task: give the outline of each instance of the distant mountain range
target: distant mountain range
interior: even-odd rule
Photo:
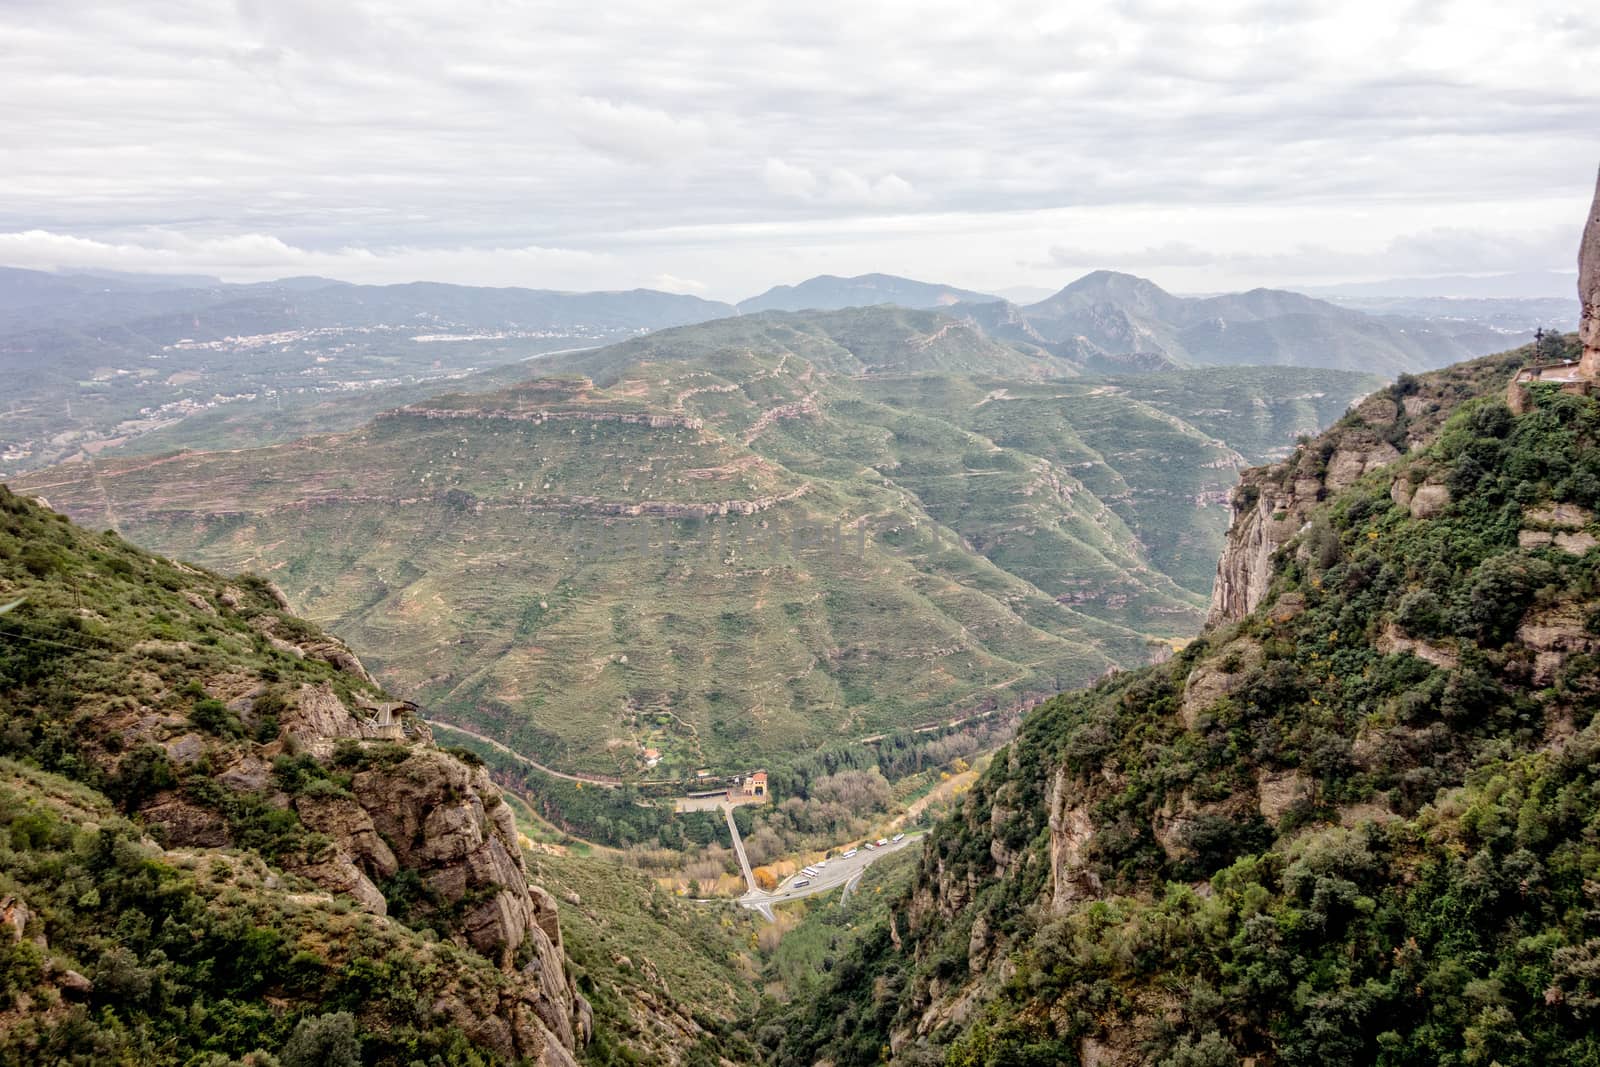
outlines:
[[[1498,329],[1472,319],[1376,316],[1290,291],[1267,289],[1205,297],[1179,297],[1143,278],[1110,271],[1097,271],[1077,280],[1050,297],[1029,305],[966,304],[950,309],[951,314],[964,314],[995,337],[1038,347],[1090,369],[1153,370],[1168,366],[1272,364],[1350,369],[1391,376],[1406,371],[1418,371],[1497,350],[1526,339],[1523,331]]]
[[[794,285],[781,285],[739,303],[736,308],[742,313],[768,311],[835,310],[843,308],[891,304],[914,309],[936,309],[960,303],[983,303],[1000,300],[996,296],[884,274],[869,274],[851,278],[822,275]]]
[[[206,330],[211,318],[224,331],[233,319],[276,315],[279,328],[300,327],[366,326],[419,320],[480,328],[625,331],[660,329],[734,314],[733,306],[686,295],[643,289],[609,292],[568,292],[510,287],[479,287],[426,282],[386,285],[359,285],[324,278],[304,277],[249,284],[228,284],[192,277],[54,274],[0,267],[0,329],[19,330],[44,326],[153,319],[175,310],[205,314],[195,329]]]
[[[1211,368],[1089,379],[1061,357],[1027,352],[935,311],[875,307],[731,317],[538,360],[539,378],[429,398],[390,408],[349,431],[260,448],[147,456],[107,455],[22,476],[14,484],[91,523],[230,571],[245,568],[273,578],[307,612],[361,642],[371,666],[428,707],[569,770],[636,773],[634,737],[663,753],[660,772],[758,765],[830,742],[1013,705],[1157,656],[1201,623],[1237,470],[1328,424],[1378,383],[1372,376],[1305,368]]]
[[[1455,299],[1529,299],[1560,298],[1570,304],[1576,281],[1575,273],[1556,271],[1527,271],[1489,275],[1459,275],[1393,278],[1370,281],[1304,287],[1306,292],[1327,297],[1400,298],[1437,297]]]
[[[984,293],[882,274],[815,278],[734,304],[651,290],[582,293],[440,284],[359,285],[308,276],[240,286],[198,276],[66,274],[0,268],[0,372],[7,380],[6,410],[0,410],[0,476],[130,442],[223,407],[270,405],[274,412],[329,405],[369,413],[352,395],[408,390],[404,403],[441,382],[509,366],[553,351],[599,347],[663,329],[744,315],[799,309],[828,310],[889,304],[938,312],[1011,351],[1010,359],[1048,360],[1059,374],[1150,373],[1203,365],[1286,365],[1346,369],[1392,377],[1499,350],[1528,339],[1535,325],[1560,326],[1553,309],[1514,301],[1378,304],[1363,309],[1267,288],[1202,298],[1176,296],[1143,278],[1106,271],[1092,273],[1041,300],[1019,306]]]

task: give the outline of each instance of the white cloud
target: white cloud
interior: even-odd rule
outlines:
[[[566,120],[575,137],[582,143],[607,155],[633,161],[660,162],[698,153],[710,134],[707,124],[699,119],[676,117],[658,109],[584,96],[568,106]]]
[[[369,248],[351,247],[322,251],[296,247],[269,235],[252,233],[217,237],[197,237],[166,230],[145,230],[138,240],[110,242],[39,230],[0,233],[0,263],[41,270],[109,269],[122,271],[199,272],[241,282],[311,274],[370,282],[400,282],[441,279],[479,284],[564,288],[571,279],[586,279],[585,286],[601,288],[620,269],[611,257],[595,253],[540,247]]]
[[[213,259],[235,270],[289,269],[460,272],[459,278],[570,271],[562,287],[629,285],[662,274],[701,279],[718,295],[741,296],[806,270],[914,272],[973,287],[1060,283],[1065,259],[1095,251],[1209,287],[1280,280],[1271,270],[1315,271],[1301,247],[1404,262],[1544,256],[1567,267],[1566,237],[1538,248],[1402,234],[1550,232],[1580,216],[1600,150],[1594,122],[1593,57],[1600,54],[1600,14],[1562,0],[1449,0],[1424,6],[1357,0],[1338,6],[1226,0],[1199,8],[1160,1],[884,0],[816,0],[802,8],[772,0],[715,8],[620,0],[605,5],[458,0],[448,4],[239,0],[235,6],[166,0],[130,5],[104,0],[1,3],[0,138],[26,147],[0,171],[0,232],[44,231],[100,242],[93,255],[200,270]]]
[[[647,283],[647,287],[672,292],[696,295],[702,295],[709,289],[705,283],[696,280],[678,277],[670,274],[663,273],[653,276]]]
[[[762,175],[767,188],[782,197],[803,201],[852,206],[899,206],[908,204],[917,199],[917,193],[910,183],[893,172],[869,179],[844,167],[832,167],[823,176],[807,168],[776,158],[767,158]]]
[[[1130,271],[1152,267],[1191,266],[1207,266],[1217,263],[1222,254],[1214,248],[1204,248],[1189,242],[1172,241],[1161,245],[1141,248],[1133,247],[1117,250],[1108,248],[1090,249],[1065,245],[1053,245],[1040,265],[1052,269],[1092,269],[1109,268]]]
[[[781,197],[805,200],[810,200],[816,197],[819,185],[816,175],[808,169],[790,164],[778,158],[768,158],[765,164],[763,175],[767,188]]]

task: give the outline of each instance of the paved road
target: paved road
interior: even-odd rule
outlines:
[[[781,883],[776,891],[769,893],[762,891],[748,893],[739,900],[742,906],[759,911],[770,917],[772,905],[824,893],[856,881],[875,860],[920,841],[925,832],[910,833],[900,841],[869,851],[863,848],[851,858],[837,857],[826,861],[826,865],[817,875],[810,877],[810,884],[796,889],[793,883],[808,877],[797,873]]]

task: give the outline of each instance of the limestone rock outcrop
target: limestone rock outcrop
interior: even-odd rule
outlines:
[[[1600,360],[1600,179],[1597,179],[1596,195],[1590,210],[1578,257],[1579,277],[1578,281],[1579,297],[1582,306],[1579,335],[1584,348],[1584,361],[1593,363]]]
[[[408,729],[409,744],[378,736],[368,715],[372,708],[396,706],[359,693],[353,709],[330,683],[322,682],[280,692],[279,740],[251,745],[196,733],[183,718],[145,716],[127,734],[156,743],[174,765],[194,766],[204,757],[221,769],[210,780],[226,791],[259,796],[273,807],[289,809],[323,843],[278,857],[282,869],[376,916],[432,923],[446,936],[500,966],[506,982],[494,1000],[464,995],[433,1007],[503,1057],[559,1067],[575,1064],[575,1050],[589,1039],[593,1014],[567,967],[554,897],[529,883],[511,810],[483,767],[471,765],[431,745],[425,726]],[[166,848],[208,849],[234,846],[233,829],[221,811],[170,788],[139,805],[139,816]],[[355,769],[348,788],[289,789],[274,767],[275,759],[296,752]],[[429,903],[414,906],[421,914],[391,915],[383,886],[403,871],[415,872],[426,888]],[[212,688],[247,715],[263,687],[221,679]]]
[[[518,847],[514,816],[485,771],[432,748],[418,746],[399,762],[380,761],[354,775],[354,802],[316,806],[310,821],[362,858],[362,865],[380,871],[389,868],[415,870],[446,910],[464,908],[455,926],[455,937],[481,954],[514,969],[538,991],[529,1002],[535,1018],[562,1048],[569,1050],[586,1040],[592,1013],[566,969],[554,897],[531,884]],[[520,1038],[515,1044],[519,1055],[530,1055]]]
[[[1093,826],[1086,804],[1073,796],[1070,783],[1064,769],[1058,769],[1048,792],[1050,840],[1050,908],[1055,915],[1065,913],[1074,903],[1095,897],[1101,889],[1098,876],[1086,866],[1086,852],[1093,838]]]
[[[1316,504],[1434,440],[1452,406],[1447,400],[1463,384],[1441,374],[1425,384],[1415,381],[1374,393],[1358,404],[1351,414],[1320,437],[1303,443],[1287,460],[1245,471],[1231,498],[1232,517],[1219,562],[1206,626],[1215,627],[1242,619],[1262,603],[1272,579],[1274,554],[1304,529]],[[1447,487],[1425,481],[1422,485],[1395,484],[1390,495],[1419,518],[1440,514],[1451,504]]]

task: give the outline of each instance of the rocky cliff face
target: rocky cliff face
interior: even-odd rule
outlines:
[[[74,797],[93,797],[91,810],[66,813],[84,824],[105,820],[114,807],[132,821],[154,861],[219,871],[248,868],[261,909],[353,914],[339,929],[389,940],[411,954],[436,958],[415,985],[422,1025],[455,1029],[499,1060],[568,1067],[591,1034],[592,1013],[568,969],[555,901],[528,879],[511,810],[483,767],[439,749],[413,710],[386,697],[348,646],[287,613],[281,593],[260,579],[225,577],[142,553],[113,535],[91,535],[0,486],[0,601],[12,603],[6,624],[23,640],[0,657],[0,755],[13,770],[25,763],[73,776]],[[322,932],[307,953],[336,978],[349,961],[340,935]],[[0,922],[27,928],[27,900],[0,893]],[[374,1007],[369,1030],[391,1025]],[[38,786],[14,774],[24,795]],[[307,1008],[285,999],[284,1012]]]
[[[1319,502],[1412,451],[1432,442],[1448,415],[1463,396],[1480,395],[1487,385],[1506,380],[1529,356],[1520,350],[1462,364],[1418,378],[1408,377],[1362,401],[1345,418],[1314,441],[1303,442],[1293,455],[1281,462],[1245,471],[1231,498],[1232,517],[1219,562],[1206,626],[1214,627],[1242,619],[1259,605],[1271,581],[1273,555],[1304,528],[1307,518]],[[1397,485],[1396,500],[1419,516],[1441,509],[1449,500],[1442,485]]]
[[[168,750],[218,762],[233,757],[217,780],[230,790],[264,796],[270,805],[292,811],[305,828],[327,839],[326,846],[288,854],[281,860],[284,869],[381,917],[391,910],[382,888],[407,871],[419,878],[424,894],[401,918],[440,928],[454,941],[499,965],[506,982],[492,1005],[468,998],[446,998],[434,1007],[476,1041],[502,1057],[564,1067],[591,1035],[592,1012],[566,968],[556,903],[542,888],[532,885],[520,851],[512,812],[485,770],[434,747],[426,727],[413,718],[384,738],[369,709],[347,706],[332,684],[302,685],[280,714],[280,735],[270,743],[239,749],[217,744],[192,731],[162,739]],[[140,813],[169,846],[222,847],[236,844],[226,820],[175,790],[159,795]],[[290,750],[304,752],[349,772],[349,789],[287,792],[272,762]],[[306,651],[360,678],[365,673],[341,643],[323,634],[303,641]],[[246,712],[263,694],[220,683],[214,688]]]
[[[1223,552],[1220,557],[1207,624],[1212,626],[1243,618],[1260,603],[1271,580],[1273,555],[1302,529],[1312,509],[1329,495],[1399,458],[1400,452],[1391,441],[1403,409],[1391,395],[1377,394],[1362,403],[1341,431],[1300,447],[1292,457],[1275,465],[1247,470],[1231,499],[1232,517]]]
[[[1590,211],[1579,254],[1579,298],[1582,305],[1582,315],[1580,323],[1580,339],[1585,347],[1585,354],[1600,360],[1600,181],[1597,181],[1596,197]]]

